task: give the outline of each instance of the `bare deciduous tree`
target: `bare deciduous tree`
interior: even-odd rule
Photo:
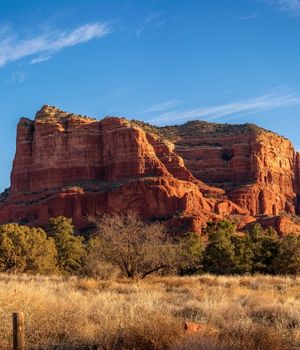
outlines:
[[[176,252],[178,248],[166,234],[164,225],[159,223],[146,223],[139,218],[136,214],[131,212],[127,214],[101,215],[91,219],[96,226],[96,232],[94,240],[99,240],[98,244],[93,243],[97,250],[96,256],[103,261],[111,264],[119,268],[124,275],[129,278],[144,278],[149,275],[156,272],[172,268],[176,259]],[[95,257],[95,250],[93,254]]]

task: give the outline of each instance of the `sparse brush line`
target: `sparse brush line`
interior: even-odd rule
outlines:
[[[237,277],[229,276],[202,275],[190,277],[152,277],[145,280],[111,279],[98,279],[54,276],[50,277],[0,274],[0,349],[9,349],[11,338],[11,315],[14,310],[24,311],[26,321],[26,350],[87,349],[97,346],[101,349],[165,349],[188,350],[198,349],[213,350],[269,350],[284,349],[295,350],[300,348],[300,303],[299,299],[300,277],[263,276],[263,275]]]

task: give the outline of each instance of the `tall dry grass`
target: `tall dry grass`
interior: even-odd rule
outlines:
[[[11,316],[13,311],[24,311],[26,319],[26,333],[27,349],[125,349],[228,350],[255,350],[300,349],[300,278],[258,276],[252,277],[218,277],[206,275],[195,277],[156,277],[142,281],[115,280],[100,281],[89,279],[0,275],[0,349],[11,349]],[[198,325],[197,330],[193,332],[185,331],[183,325],[185,321]]]

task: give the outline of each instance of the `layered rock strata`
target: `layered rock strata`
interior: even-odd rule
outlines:
[[[297,203],[297,196],[299,196],[300,183],[299,178],[299,157],[296,153],[290,141],[276,134],[250,124],[240,125],[215,124],[195,121],[179,126],[156,128],[157,132],[172,140],[175,145],[175,152],[183,158],[186,166],[192,173],[196,177],[210,185],[217,186],[223,189],[231,200],[254,215],[265,215],[274,216],[283,213],[298,214]]]
[[[200,231],[208,220],[226,218],[238,221],[240,229],[256,221],[273,226],[282,234],[292,231],[298,234],[300,231],[296,217],[300,195],[300,158],[289,141],[275,134],[252,125],[232,125],[201,122],[190,122],[184,125],[159,128],[140,122],[127,120],[123,118],[109,117],[100,121],[90,118],[64,112],[54,107],[44,106],[36,115],[34,121],[23,117],[18,124],[16,154],[13,165],[10,189],[0,196],[0,223],[16,222],[45,226],[50,217],[61,215],[72,217],[77,228],[85,228],[88,224],[88,218],[101,212],[136,211],[144,218],[165,220],[171,230],[180,232],[190,230]]]
[[[245,213],[242,209],[224,198],[210,199],[203,196],[201,188],[207,192],[224,194],[222,190],[211,188],[195,178],[185,166],[182,158],[173,152],[174,145],[151,134],[121,118],[106,118],[101,121],[65,113],[53,107],[45,106],[38,112],[34,121],[22,118],[18,124],[16,157],[14,161],[9,194],[0,204],[0,222],[16,221],[36,225],[45,225],[50,217],[61,215],[72,217],[77,227],[85,227],[88,216],[103,212],[125,211],[134,210],[147,219],[168,219],[174,216],[197,218],[205,221],[214,214],[218,215],[222,211],[221,206],[225,204],[227,213]]]

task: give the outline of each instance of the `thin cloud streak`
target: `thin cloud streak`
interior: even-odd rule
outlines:
[[[53,57],[50,55],[41,55],[37,57],[32,59],[30,62],[30,64],[35,64],[45,62],[51,59]]]
[[[252,14],[251,14],[247,16],[243,16],[238,18],[238,21],[245,21],[258,18],[259,16],[259,14],[258,13],[254,13]]]
[[[244,116],[284,107],[300,105],[300,95],[290,94],[281,95],[272,93],[274,94],[269,94],[248,100],[233,102],[228,104],[217,106],[195,108],[193,109],[182,111],[171,110],[164,113],[157,117],[147,120],[151,123],[161,125],[169,123],[184,122],[189,120],[202,119],[208,121],[212,121],[217,120],[223,117],[229,117],[230,120],[242,118]]]
[[[152,12],[146,17],[144,19],[140,26],[137,28],[136,33],[137,37],[140,37],[143,32],[150,26],[160,27],[166,24],[167,22],[166,20],[162,18],[163,13],[161,12]]]
[[[9,78],[9,79],[6,80],[3,85],[4,87],[15,84],[21,84],[28,80],[30,76],[30,73],[23,71],[14,71],[16,72],[12,72],[12,73]]]
[[[167,110],[175,107],[179,105],[181,102],[177,100],[169,100],[171,101],[167,101],[155,104],[152,106],[148,108],[135,113],[133,114],[145,114],[149,113],[166,111]]]
[[[24,58],[36,55],[40,55],[40,56],[31,60],[31,64],[39,63],[51,58],[52,54],[56,53],[64,48],[87,42],[93,39],[98,39],[103,37],[110,33],[110,29],[106,23],[90,23],[79,27],[70,32],[60,31],[54,31],[45,35],[41,35],[24,40],[17,37],[15,35],[5,36],[0,39],[0,68],[11,62]]]
[[[283,11],[287,12],[293,15],[296,15],[300,14],[300,0],[266,0],[264,1],[270,4],[278,7]]]

